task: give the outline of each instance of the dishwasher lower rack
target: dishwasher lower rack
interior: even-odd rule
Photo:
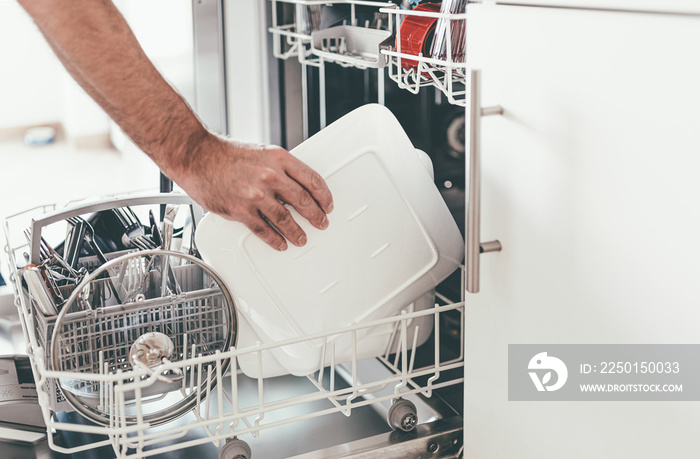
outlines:
[[[206,355],[196,346],[187,330],[174,344],[177,361],[163,363],[152,372],[124,365],[126,349],[93,350],[94,344],[73,342],[77,349],[91,350],[69,367],[76,371],[56,370],[51,363],[51,334],[56,321],[46,320],[22,286],[14,255],[22,249],[10,244],[5,248],[13,271],[12,280],[21,322],[28,342],[27,351],[33,366],[39,402],[47,429],[50,448],[63,454],[75,454],[109,446],[118,458],[149,457],[211,442],[217,446],[222,445],[220,458],[250,458],[250,449],[239,436],[262,434],[266,429],[335,413],[350,416],[355,408],[395,401],[389,411],[389,423],[395,429],[412,430],[416,422],[415,408],[405,397],[415,394],[430,398],[435,390],[463,383],[463,318],[464,302],[453,303],[443,297],[434,308],[411,312],[404,311],[399,315],[287,341],[241,348],[233,346]],[[307,376],[310,389],[303,394],[283,395],[266,391],[269,381],[260,376],[255,380],[258,389],[257,400],[252,403],[239,397],[239,386],[245,377],[239,371],[239,358],[257,359],[261,375],[265,373],[263,355],[271,349],[306,342],[324,342],[322,362],[330,362],[329,366],[320,365],[317,372]],[[167,298],[159,302],[114,309],[92,320],[106,331],[100,342],[108,343],[109,325],[126,320],[129,315],[149,314],[152,326],[154,316],[165,326],[175,312],[188,315],[191,320],[205,320],[212,324],[219,322],[216,316],[207,317],[203,303],[190,303]],[[362,371],[362,362],[358,360],[358,344],[367,331],[380,326],[392,326],[393,332],[388,341],[385,353],[377,358],[388,371],[368,378]],[[97,394],[93,406],[101,415],[100,422],[86,422],[81,417],[56,415],[74,409],[62,393],[56,381],[70,381],[71,387]],[[150,416],[172,397],[188,401],[184,408],[193,419],[190,423],[152,421]],[[422,350],[430,343],[435,348],[416,360],[419,329],[410,326],[424,316],[433,316],[435,331]],[[347,338],[352,344],[351,362],[337,362],[333,341],[339,337]],[[440,331],[444,319],[459,323],[458,347],[454,343],[455,337]],[[80,442],[65,447],[50,432],[79,434]],[[188,285],[194,267],[175,267],[175,275],[183,285]],[[458,354],[445,356],[440,343],[449,339]],[[311,405],[315,408],[302,414],[290,413],[291,408]],[[136,327],[127,327],[135,337],[149,331]],[[343,374],[348,385],[336,380],[336,369]],[[215,302],[220,292],[204,292]],[[107,360],[122,360],[122,364],[104,365]],[[177,374],[184,375],[180,380],[166,379]]]
[[[147,457],[208,442],[223,444],[229,439],[247,434],[259,435],[264,429],[333,413],[341,413],[349,417],[353,409],[390,400],[397,400],[389,417],[395,429],[410,430],[415,426],[415,411],[401,399],[413,393],[431,397],[434,390],[462,383],[463,378],[441,380],[441,374],[463,367],[463,354],[448,360],[440,357],[440,316],[455,310],[462,320],[464,302],[436,306],[432,309],[414,312],[298,339],[240,349],[235,348],[207,356],[198,356],[186,351],[183,360],[162,365],[154,374],[147,376],[135,370],[123,372],[95,373],[53,371],[48,368],[42,352],[36,352],[33,358],[41,379],[37,386],[48,429],[104,435],[102,439],[72,448],[59,447],[49,438],[52,449],[68,454],[108,445],[112,446],[117,457]],[[352,338],[353,348],[357,348],[357,336],[366,330],[389,323],[393,324],[399,351],[393,355],[386,354],[377,358],[389,369],[389,374],[375,380],[366,380],[358,371],[358,362],[355,357],[344,368],[350,368],[351,385],[347,388],[335,383],[335,362],[306,377],[313,383],[314,390],[301,395],[272,398],[265,395],[265,378],[257,377],[258,399],[253,405],[241,406],[238,396],[239,375],[236,359],[246,355],[255,355],[263,366],[262,353],[277,346],[286,346],[309,340],[327,340],[331,337],[346,334]],[[63,379],[83,382],[86,386],[102,386],[102,412],[109,414],[104,426],[62,422],[53,418],[48,407],[50,401],[44,381]],[[160,403],[159,396],[149,400],[145,394],[154,392],[153,387],[159,384],[159,376],[169,372],[180,372],[187,375],[176,389],[182,397],[193,397],[195,401],[193,409],[195,420],[186,425],[170,426],[166,424],[155,429],[143,419],[148,405]],[[415,365],[416,349],[412,347],[415,338],[407,333],[410,322],[426,315],[434,315],[436,327],[433,337],[435,347],[434,362],[419,367]],[[327,408],[298,416],[276,416],[274,421],[266,422],[265,415],[283,413],[288,408],[320,401],[327,401]],[[195,429],[202,435],[194,439],[185,436]],[[332,359],[334,351],[332,343],[325,347]],[[202,384],[202,378],[208,378],[216,384]],[[231,369],[230,378],[225,378],[227,366]],[[181,443],[170,444],[178,438],[184,439]],[[386,388],[392,389],[384,396]]]

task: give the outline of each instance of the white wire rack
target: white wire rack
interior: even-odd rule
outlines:
[[[393,8],[382,8],[380,11],[389,15],[390,21],[394,23],[396,32],[395,50],[382,49],[381,53],[388,57],[388,75],[401,88],[417,94],[422,87],[433,86],[443,92],[451,104],[466,107],[466,81],[467,63],[454,60],[452,32],[462,26],[466,18],[466,13],[450,13],[404,10]],[[417,17],[434,18],[438,20],[438,27],[444,27],[446,46],[445,60],[419,54],[410,54],[401,49],[401,22],[407,17]],[[406,60],[416,63],[410,66],[403,65]]]
[[[300,7],[320,7],[326,2],[314,0],[271,0],[272,24],[268,30],[273,36],[273,54],[276,58],[285,60],[295,56],[303,65],[322,66],[322,59],[313,59],[310,48],[311,36],[309,31],[305,32],[299,23],[302,19],[298,17],[299,7],[295,12],[295,21],[281,24],[278,15],[278,10],[277,6],[278,2],[294,4]]]
[[[456,58],[453,48],[458,45],[453,39],[456,30],[463,30],[466,19],[466,13],[452,13],[406,10],[400,9],[390,2],[365,1],[353,0],[330,2],[314,0],[272,0],[272,25],[268,30],[273,36],[273,53],[276,58],[285,59],[296,57],[302,65],[318,67],[320,74],[321,127],[325,127],[325,76],[323,67],[326,62],[333,62],[344,67],[369,68],[362,58],[349,58],[341,53],[336,53],[313,49],[312,44],[313,36],[306,25],[300,25],[300,8],[347,4],[351,5],[351,16],[349,25],[369,27],[369,23],[358,24],[355,5],[376,7],[379,13],[388,15],[386,28],[390,35],[396,37],[392,42],[392,50],[385,47],[378,51],[383,57],[382,62],[378,69],[378,82],[379,104],[384,102],[384,73],[401,88],[415,94],[425,87],[434,87],[443,92],[451,105],[466,106],[466,79],[467,65],[463,55]],[[440,57],[413,54],[401,49],[401,23],[407,17],[419,17],[436,19],[445,39],[446,53]],[[280,24],[277,14],[277,3],[288,3],[296,5],[295,22]],[[306,91],[306,76],[305,71],[301,73],[303,90]],[[465,36],[461,34],[454,38],[466,40]],[[406,66],[405,62],[410,62],[415,65]],[[299,32],[303,29],[307,33]]]
[[[16,303],[27,342],[27,348],[36,381],[39,402],[48,432],[81,432],[84,443],[69,447],[58,445],[51,434],[47,436],[51,449],[68,455],[109,445],[118,458],[147,457],[211,442],[218,446],[233,437],[249,434],[257,436],[265,429],[339,412],[348,417],[355,408],[398,399],[415,393],[430,398],[435,390],[463,383],[463,374],[448,378],[444,374],[463,368],[464,300],[454,303],[439,294],[440,304],[432,308],[398,315],[286,341],[226,350],[204,355],[186,343],[196,342],[196,337],[183,336],[178,358],[152,369],[100,366],[101,371],[58,371],[51,366],[46,347],[51,345],[37,328],[41,314],[23,287],[17,261],[22,253],[30,249],[26,242],[17,243],[16,230],[28,214],[53,211],[56,206],[47,206],[5,219],[4,227],[7,242],[6,251]],[[255,379],[257,386],[257,402],[240,400],[239,389],[243,377],[237,360],[245,356],[257,358],[260,376],[265,373],[263,353],[277,347],[318,340],[324,343],[321,363],[330,358],[330,366],[319,364],[318,371],[308,376],[312,389],[303,394],[271,395],[266,392],[266,381],[262,376]],[[103,425],[61,420],[54,413],[71,408],[64,402],[56,404],[56,385],[50,382],[70,380],[88,387],[100,387],[100,410],[108,415]],[[149,405],[159,403],[170,394],[155,395],[160,381],[169,374],[184,374],[171,394],[194,400],[191,410],[195,419],[188,423],[167,423],[157,427],[146,421]],[[363,332],[387,324],[394,328],[384,353],[376,358],[388,369],[388,373],[373,379],[359,374],[357,348]],[[435,349],[427,360],[416,361],[419,330],[414,321],[432,315],[435,329],[430,341]],[[447,335],[440,331],[441,318],[457,316],[460,325],[458,355],[446,357],[440,352]],[[333,342],[341,334],[352,342],[352,358],[342,366],[351,369],[348,384],[336,380],[336,368],[342,363],[335,360],[336,352]],[[323,401],[324,407],[299,415],[288,408],[316,403]],[[105,359],[106,349],[93,349],[97,362]]]
[[[323,6],[350,5],[350,22],[346,25],[370,27],[368,20],[363,24],[358,24],[356,6],[368,6],[378,9],[395,7],[394,3],[377,1],[359,0],[338,0],[334,1],[312,0],[271,0],[272,24],[268,30],[273,36],[273,53],[274,57],[285,60],[295,56],[303,65],[322,66],[324,61],[322,57],[314,56],[311,47],[312,37],[311,32],[319,26],[317,22],[304,15],[305,8],[319,8]],[[277,3],[293,4],[295,8],[294,21],[286,23],[279,21]],[[340,61],[341,65],[348,66],[352,65]],[[388,24],[390,33],[392,24]],[[334,59],[326,57],[326,61]]]
[[[304,138],[308,138],[309,126],[308,117],[307,70],[308,66],[319,68],[319,85],[320,129],[326,127],[326,115],[325,62],[334,62],[345,67],[367,68],[361,59],[348,60],[345,56],[338,53],[334,59],[333,53],[326,52],[314,53],[312,46],[312,29],[321,24],[309,24],[308,18],[303,17],[304,8],[321,8],[326,5],[349,5],[351,10],[350,17],[350,25],[356,27],[361,26],[358,22],[356,6],[368,6],[378,9],[395,7],[394,3],[363,0],[324,1],[320,0],[271,0],[272,24],[268,31],[273,35],[273,53],[274,57],[285,60],[296,56],[302,67],[301,77],[302,97],[302,119]],[[294,22],[282,23],[278,16],[278,3],[294,4],[295,8]],[[378,68],[378,98],[380,104],[384,105],[384,68]],[[367,28],[371,25],[366,22],[363,27]],[[392,25],[389,21],[388,26],[391,33]]]

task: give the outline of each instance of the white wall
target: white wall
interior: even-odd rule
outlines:
[[[63,108],[61,120],[67,137],[71,139],[96,135],[107,134],[109,131],[109,118],[101,108],[75,81],[68,73],[64,71],[62,77]]]
[[[0,1],[0,129],[22,127],[48,123],[62,123],[69,138],[106,134],[110,131],[109,119],[99,106],[81,89],[64,69],[27,13],[14,1]],[[181,92],[186,99],[192,102],[194,90],[191,4],[189,0],[116,0],[117,4],[125,15],[143,48],[167,80]]]
[[[224,12],[225,16],[225,35],[226,71],[229,135],[239,140],[270,143],[270,134],[267,129],[267,84],[268,80],[265,41],[261,38],[267,34],[264,15],[265,11],[263,2],[228,0],[225,4]]]
[[[24,127],[49,123],[62,123],[68,138],[81,137],[107,133],[109,128],[107,116],[73,80],[51,50],[41,33],[26,12],[15,1],[1,1],[0,6],[0,97],[0,129]]]
[[[163,76],[192,104],[194,96],[193,38],[191,0],[115,0],[115,3],[125,17],[141,46]]]
[[[0,129],[28,126],[37,124],[59,122],[63,115],[63,78],[67,73],[49,48],[41,34],[30,18],[15,1],[0,1]]]

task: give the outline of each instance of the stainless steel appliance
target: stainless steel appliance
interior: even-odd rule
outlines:
[[[355,54],[347,53],[339,64],[329,61],[328,48],[315,54],[311,37],[316,28],[360,26],[349,32],[383,29],[394,39],[394,31],[402,18],[379,10],[396,6],[379,2],[338,2],[332,3],[308,1],[219,2],[206,0],[194,4],[195,41],[210,44],[197,74],[206,73],[206,83],[198,84],[197,95],[205,93],[199,86],[221,88],[221,81],[212,82],[215,76],[224,77],[226,113],[207,120],[214,125],[226,125],[220,131],[245,140],[276,143],[290,149],[346,113],[364,104],[377,101],[386,105],[399,119],[415,146],[427,152],[433,161],[436,184],[463,232],[465,219],[464,154],[464,63],[451,76],[449,93],[430,85],[415,95],[393,83],[396,71],[385,67],[389,56],[380,53],[375,43],[376,56],[354,65]],[[374,454],[409,454],[417,447],[407,439],[404,446],[394,441],[387,443],[379,439],[351,445],[347,442],[374,434],[385,435],[386,428],[374,409],[364,412],[362,420],[354,414],[342,424],[345,435],[322,439],[310,432],[307,443],[299,449],[310,457],[330,457],[331,452],[323,450],[330,443],[348,451],[365,450],[375,441]],[[419,396],[415,403],[426,404],[419,409],[418,424],[426,424],[418,431],[426,441],[442,423],[432,423],[442,418],[449,425],[450,447],[442,446],[440,457],[459,457],[461,447],[462,385],[458,384],[438,391],[429,400]],[[444,317],[434,332],[441,335],[442,351],[458,357],[463,324],[460,316]],[[457,302],[462,295],[461,276],[457,273],[437,289],[447,298]],[[196,108],[203,114],[213,114],[221,96],[197,97]],[[366,368],[370,380],[385,371],[379,363]],[[206,70],[215,60],[225,69],[223,74]],[[324,38],[331,51],[343,49],[344,44],[338,38],[338,46]],[[371,404],[385,417],[390,404]],[[284,451],[266,452],[266,457],[291,457]],[[264,430],[253,448],[264,448],[266,434]],[[442,377],[462,379],[460,369]],[[378,429],[362,432],[367,425],[376,425]],[[446,24],[454,23],[447,13],[443,19]],[[312,28],[308,22],[310,16],[317,17]],[[348,383],[353,383],[351,370]],[[431,352],[429,345],[424,351]]]

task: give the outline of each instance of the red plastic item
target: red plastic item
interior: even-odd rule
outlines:
[[[406,15],[400,26],[400,47],[401,53],[416,55],[423,53],[423,56],[429,57],[431,52],[432,44],[437,18]],[[411,11],[439,12],[442,5],[434,3],[425,3],[418,6]],[[415,68],[418,66],[418,61],[401,58],[401,66],[406,69]],[[396,50],[399,51],[398,40],[396,46]]]

